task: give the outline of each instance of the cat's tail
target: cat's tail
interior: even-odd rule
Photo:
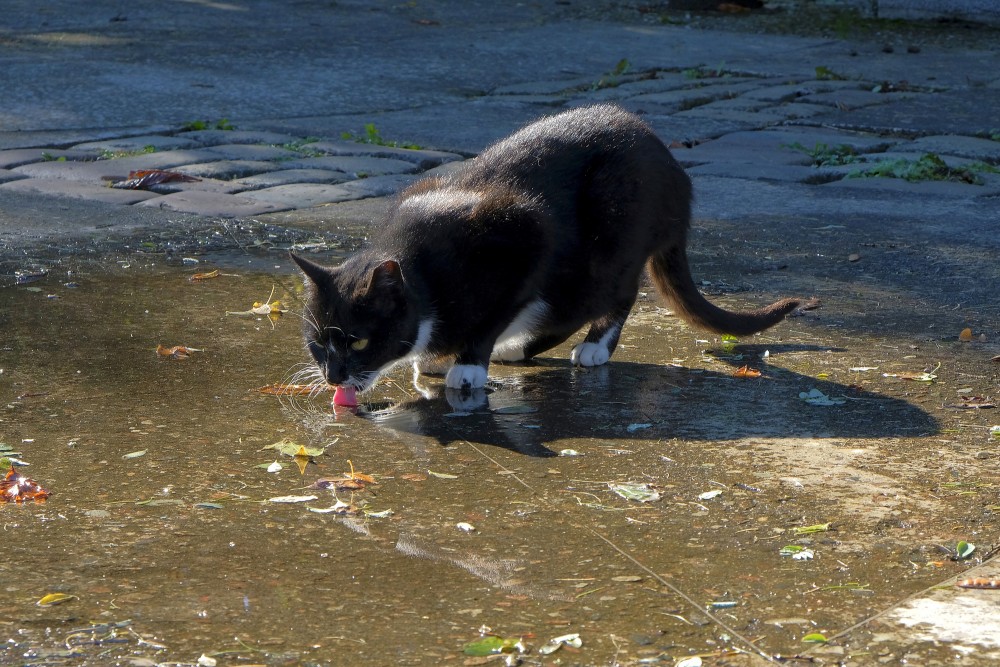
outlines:
[[[683,245],[659,250],[647,261],[647,269],[659,292],[669,303],[677,315],[689,323],[716,333],[743,336],[763,331],[783,320],[786,315],[802,305],[815,307],[815,300],[805,304],[799,299],[785,298],[759,309],[748,311],[733,312],[717,307],[704,298],[693,281]]]

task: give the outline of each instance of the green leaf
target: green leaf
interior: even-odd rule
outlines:
[[[826,532],[830,530],[832,524],[828,522],[829,523],[810,525],[812,526],[795,527],[791,530],[797,535],[812,534],[822,532]]]
[[[964,560],[970,558],[976,548],[976,546],[963,540],[958,542],[956,546],[956,556],[957,560]]]
[[[481,657],[503,653],[512,653],[516,652],[520,653],[524,651],[524,646],[521,642],[521,639],[504,638],[493,635],[488,635],[472,641],[466,644],[463,648],[464,655]]]
[[[264,447],[261,451],[268,449],[277,450],[280,454],[292,457],[299,455],[314,457],[322,455],[326,448],[306,447],[301,445],[288,438],[283,439],[270,445]]]
[[[824,644],[829,641],[823,634],[819,633],[812,633],[803,637],[802,641],[807,643]]]

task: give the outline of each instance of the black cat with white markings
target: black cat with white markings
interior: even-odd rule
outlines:
[[[691,277],[686,254],[692,195],[690,180],[665,146],[639,117],[610,104],[573,110],[537,121],[490,147],[453,175],[423,179],[402,192],[370,244],[338,267],[328,268],[292,255],[307,277],[309,292],[304,331],[308,346],[327,383],[368,390],[381,374],[400,363],[412,363],[417,372],[445,372],[447,388],[474,389],[485,386],[489,361],[525,361],[563,342],[584,325],[590,329],[570,355],[575,365],[594,366],[606,363],[615,351],[621,329],[636,299],[644,267],[677,315],[693,325],[719,333],[747,335],[772,327],[800,304],[798,299],[783,299],[761,309],[738,313],[717,308],[701,295]]]

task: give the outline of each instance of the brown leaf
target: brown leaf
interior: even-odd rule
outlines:
[[[217,269],[209,272],[197,273],[191,276],[190,280],[195,282],[200,281],[216,278],[220,275],[220,271]]]
[[[131,171],[127,180],[120,181],[113,183],[111,187],[119,189],[147,189],[152,186],[169,182],[189,182],[200,181],[201,179],[177,172],[155,169],[141,170]]]
[[[156,349],[157,354],[162,357],[178,359],[187,359],[193,353],[203,351],[202,350],[185,346],[180,346],[166,347],[162,345],[158,345]]]
[[[960,332],[959,336],[959,340],[964,342],[968,342],[973,340],[973,333],[971,328],[965,328]]]
[[[744,365],[736,370],[733,374],[733,377],[740,378],[756,378],[761,376],[761,371],[754,369],[750,368],[748,365]]]
[[[7,503],[22,503],[30,501],[43,502],[52,494],[31,479],[18,474],[12,465],[0,483],[0,502]]]

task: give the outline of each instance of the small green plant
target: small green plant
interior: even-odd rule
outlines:
[[[817,66],[815,69],[816,80],[836,80],[840,81],[848,79],[844,76],[835,72],[829,68],[824,66]]]
[[[904,179],[911,182],[928,181],[948,181],[982,185],[983,181],[979,174],[984,173],[1000,173],[1000,168],[978,161],[968,163],[958,167],[950,167],[936,154],[928,153],[915,160],[903,158],[882,160],[875,163],[868,169],[852,171],[847,177],[852,178],[876,177]]]
[[[319,137],[304,137],[281,145],[280,147],[300,154],[304,157],[320,157],[326,154],[322,152],[309,147],[309,145],[319,141]]]
[[[368,123],[364,125],[365,131],[364,135],[360,136],[350,132],[345,132],[341,135],[343,139],[363,143],[375,145],[417,150],[421,149],[420,145],[409,143],[402,143],[394,141],[390,141],[383,138],[374,123]]]
[[[629,72],[632,67],[631,62],[627,59],[623,57],[612,70],[602,77],[592,85],[591,90],[598,90],[606,88],[617,87],[622,82],[618,79]]]
[[[234,125],[226,118],[222,118],[214,123],[204,120],[197,120],[191,121],[182,126],[181,131],[200,131],[209,129],[213,129],[227,131],[231,131],[236,129]]]
[[[120,150],[104,149],[101,151],[98,159],[105,160],[117,159],[152,153],[156,152],[156,147],[152,145],[147,145],[142,148],[135,150]]]
[[[710,78],[725,78],[733,76],[735,73],[726,69],[724,63],[720,63],[715,69],[701,66],[682,70],[682,74],[685,78],[695,80]]]
[[[67,162],[67,157],[63,156],[56,157],[47,151],[42,151],[41,157],[43,161],[48,161]]]
[[[804,153],[812,158],[814,167],[827,166],[839,166],[864,161],[862,157],[858,155],[853,147],[847,144],[831,147],[824,143],[818,143],[811,149],[807,148],[797,141],[791,144],[784,144],[783,147],[793,149]]]

